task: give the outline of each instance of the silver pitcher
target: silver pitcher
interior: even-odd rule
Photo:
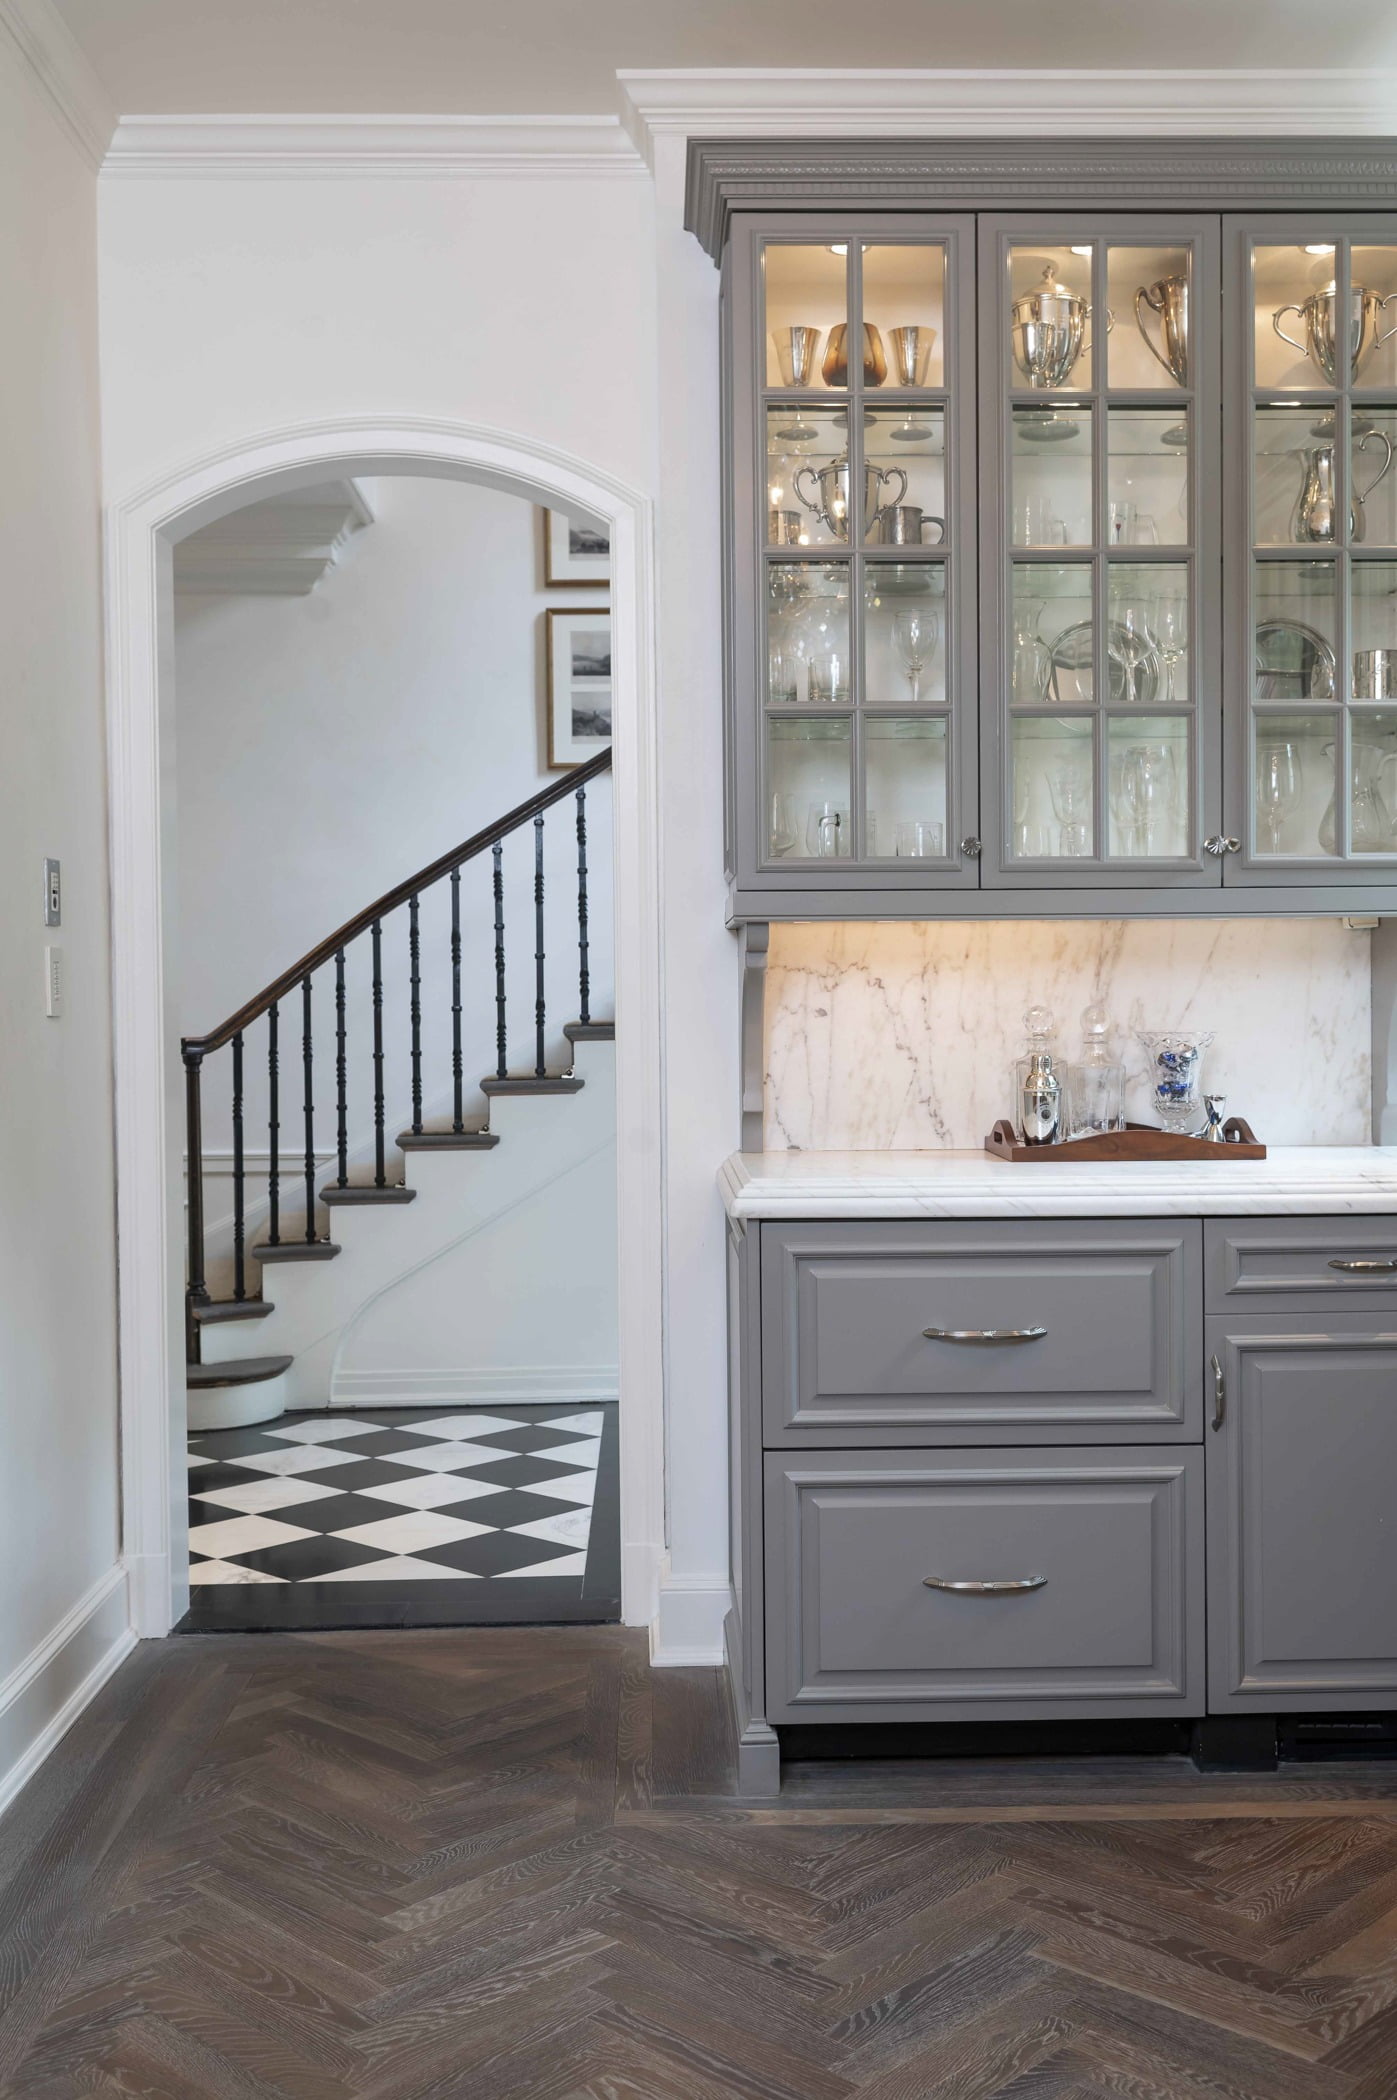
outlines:
[[[1172,275],[1149,286],[1137,287],[1134,302],[1135,315],[1140,333],[1150,351],[1180,387],[1188,384],[1190,329],[1190,289],[1188,275]],[[1142,310],[1143,305],[1159,318],[1163,349],[1159,348],[1148,328]]]
[[[1331,544],[1336,538],[1337,512],[1335,482],[1335,445],[1329,444],[1301,449],[1302,481],[1292,520],[1292,537],[1296,542]],[[1361,490],[1354,486],[1350,498],[1350,542],[1360,543],[1366,535],[1365,501],[1390,470],[1394,453],[1393,443],[1384,432],[1371,428],[1353,445],[1354,458],[1375,442],[1384,449],[1384,459],[1376,474]]]
[[[836,538],[846,541],[849,537],[851,470],[847,454],[841,454],[821,469],[803,465],[793,477],[794,492],[805,507],[816,515]],[[868,462],[863,468],[863,537],[875,537],[875,529],[886,510],[902,502],[908,487],[907,475],[899,468],[883,470]],[[818,490],[813,498],[801,485],[808,477]],[[897,483],[896,491],[884,497],[882,493],[885,484]]]
[[[1301,303],[1282,306],[1272,314],[1274,332],[1283,341],[1308,355],[1331,386],[1338,384],[1341,355],[1341,296],[1336,282],[1332,282]],[[1350,382],[1356,381],[1360,364],[1372,350],[1397,333],[1397,321],[1384,330],[1380,325],[1385,308],[1397,301],[1397,291],[1384,297],[1358,284],[1351,285],[1348,303],[1348,348]],[[1304,340],[1298,340],[1281,327],[1282,317],[1293,313],[1303,322]]]
[[[1054,388],[1065,385],[1081,354],[1091,346],[1085,332],[1091,316],[1091,303],[1054,279],[1054,265],[1049,261],[1038,284],[1010,304],[1011,342],[1015,361],[1030,387]],[[1106,314],[1107,332],[1113,324],[1113,316]]]

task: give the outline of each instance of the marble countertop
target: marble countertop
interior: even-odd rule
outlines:
[[[1397,1214],[1397,1147],[1273,1147],[1264,1161],[1008,1164],[981,1151],[819,1152],[784,1151],[730,1155],[718,1172],[727,1214],[736,1219],[1225,1215],[1308,1213]]]

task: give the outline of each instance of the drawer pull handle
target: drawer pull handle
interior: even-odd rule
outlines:
[[[1355,1274],[1386,1274],[1397,1273],[1397,1259],[1347,1259],[1333,1258],[1327,1263],[1330,1268],[1341,1272]]]
[[[991,1580],[955,1580],[931,1576],[922,1579],[925,1587],[959,1594],[992,1596],[1030,1592],[1044,1587],[1048,1579],[1045,1575],[1031,1575],[1026,1577]]]
[[[1215,1353],[1211,1359],[1214,1387],[1214,1408],[1212,1420],[1213,1431],[1220,1431],[1224,1424],[1226,1401],[1226,1388],[1224,1372],[1219,1356]]]
[[[1045,1337],[1048,1330],[1040,1325],[1016,1329],[986,1330],[952,1330],[934,1327],[922,1330],[924,1338],[971,1345],[1027,1342]]]

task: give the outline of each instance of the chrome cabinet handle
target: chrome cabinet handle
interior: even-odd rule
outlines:
[[[1214,857],[1221,857],[1226,854],[1241,852],[1241,840],[1229,835],[1213,834],[1203,842],[1205,852]]]
[[[968,859],[977,859],[981,856],[983,849],[981,838],[972,835],[961,839],[961,851]]]
[[[924,1338],[971,1345],[1028,1342],[1045,1337],[1048,1330],[1040,1325],[1016,1329],[992,1330],[953,1330],[931,1327],[922,1330]]]
[[[1327,1264],[1330,1268],[1340,1272],[1358,1274],[1382,1274],[1397,1273],[1397,1259],[1349,1259],[1331,1258]]]
[[[1214,1384],[1214,1410],[1212,1420],[1212,1428],[1216,1432],[1223,1427],[1226,1399],[1225,1377],[1219,1357],[1215,1353],[1211,1359]]]
[[[1048,1578],[1043,1575],[1031,1575],[1026,1577],[991,1580],[957,1580],[931,1576],[922,1579],[925,1587],[959,1594],[988,1596],[1029,1592],[1045,1587]]]

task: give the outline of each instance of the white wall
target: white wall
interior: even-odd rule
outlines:
[[[0,35],[0,480],[0,631],[5,635],[0,886],[7,901],[0,937],[4,1107],[0,1124],[0,1542],[0,1805],[84,1679],[119,1659],[127,1619],[119,1564],[111,1090],[101,630],[94,176],[7,41]],[[64,924],[56,935],[67,961],[67,1012],[57,1021],[44,1018],[41,863],[46,854],[63,860]]]

